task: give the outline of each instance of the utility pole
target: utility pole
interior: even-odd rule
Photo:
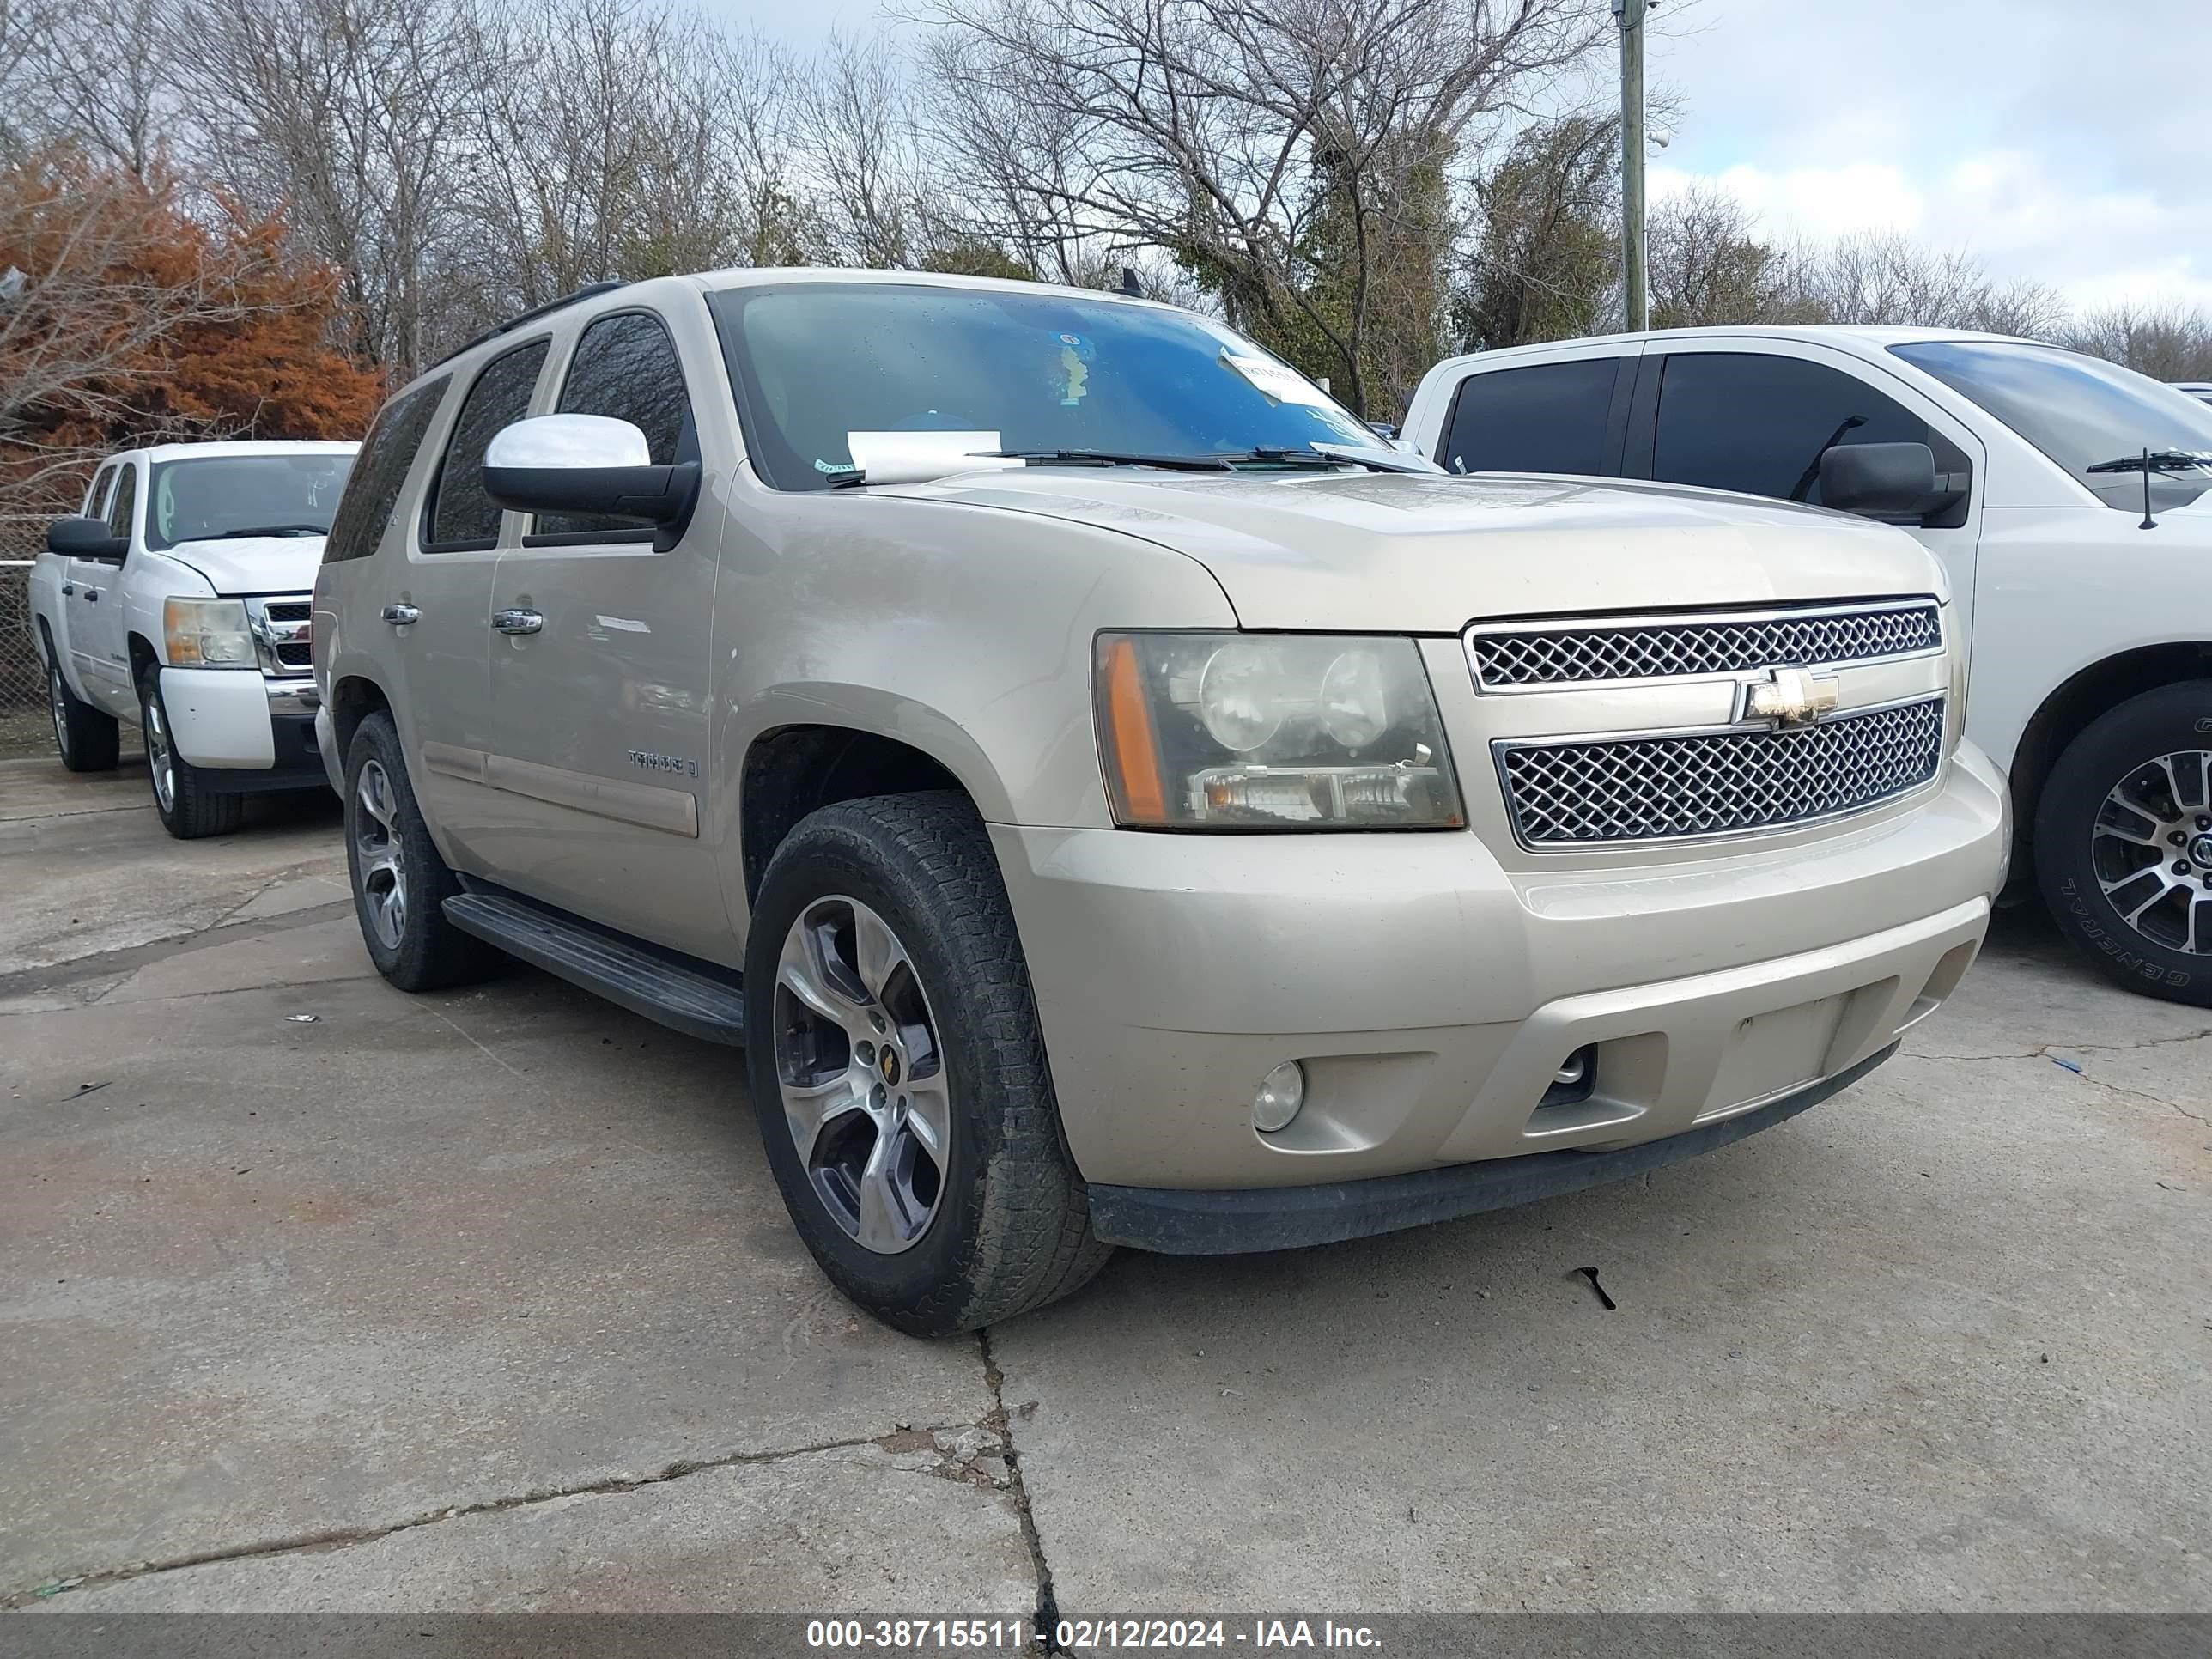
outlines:
[[[1620,33],[1620,97],[1621,231],[1626,328],[1633,332],[1649,328],[1645,230],[1644,27],[1650,0],[1611,0]]]

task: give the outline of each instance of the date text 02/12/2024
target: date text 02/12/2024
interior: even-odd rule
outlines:
[[[1243,1625],[1224,1619],[1076,1619],[1057,1620],[1053,1632],[1054,1650],[1166,1650],[1239,1647],[1258,1652],[1308,1650],[1380,1650],[1381,1640],[1371,1626],[1300,1618],[1255,1618]],[[819,1620],[808,1622],[806,1644],[813,1651],[986,1650],[1019,1651],[1044,1632],[1023,1620],[994,1618],[919,1620]]]

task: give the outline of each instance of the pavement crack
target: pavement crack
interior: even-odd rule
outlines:
[[[992,1407],[983,1425],[999,1437],[1006,1470],[1006,1485],[1013,1501],[1023,1537],[1030,1556],[1038,1589],[1033,1622],[1044,1653],[1064,1652],[1054,1638],[1060,1618],[1052,1571],[1035,1517],[1003,1393],[1004,1376],[994,1354],[991,1331],[987,1326],[976,1334]]]
[[[339,1549],[371,1542],[453,1520],[523,1509],[572,1498],[623,1494],[729,1468],[772,1463],[833,1451],[862,1449],[884,1449],[896,1435],[846,1437],[785,1449],[735,1453],[716,1457],[674,1460],[653,1473],[539,1488],[469,1504],[439,1507],[386,1525],[320,1531],[126,1564],[123,1566],[59,1576],[38,1585],[0,1595],[0,1612],[21,1607],[79,1589],[91,1589],[195,1566]],[[926,1441],[975,1431],[978,1425],[964,1425],[918,1431]],[[1030,1532],[1025,1503],[1023,1510],[1025,1534]]]
[[[2126,1043],[2050,1042],[2028,1049],[1981,1054],[1927,1054],[1907,1049],[1899,1057],[1933,1061],[1990,1062],[2013,1060],[2028,1060],[2050,1057],[2053,1049],[2071,1053],[2128,1053],[2188,1043],[2212,1038],[2212,1027],[2186,1033]]]
[[[353,912],[350,898],[341,898],[276,917],[222,922],[161,940],[86,955],[49,964],[0,973],[0,995],[57,990],[111,975],[125,975],[139,969],[219,945],[272,938],[304,927],[337,920]]]

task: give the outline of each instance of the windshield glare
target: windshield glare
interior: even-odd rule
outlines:
[[[149,547],[162,550],[179,543],[255,532],[301,535],[326,532],[355,458],[349,453],[326,453],[294,455],[230,456],[170,461],[155,465],[145,538]]]
[[[786,490],[828,488],[855,471],[850,434],[937,432],[995,434],[997,448],[1016,452],[1077,451],[1181,458],[1247,456],[1256,448],[1306,451],[1316,441],[1391,453],[1364,423],[1273,356],[1223,326],[1179,310],[1051,294],[888,284],[807,283],[728,289],[709,295],[733,380],[742,388],[752,459],[769,484]]]
[[[1893,345],[1890,351],[1928,372],[2007,424],[2078,478],[2110,507],[2140,512],[2144,500],[2142,471],[2091,472],[2093,465],[2163,451],[2203,454],[2203,464],[2152,473],[2153,508],[2184,505],[2212,487],[2212,408],[2164,384],[2106,361],[2047,346],[1990,341],[1951,341]]]

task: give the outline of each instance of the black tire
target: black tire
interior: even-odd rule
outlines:
[[[107,771],[117,768],[119,754],[118,723],[115,718],[82,702],[67,684],[51,637],[41,623],[40,635],[46,672],[52,721],[61,761],[72,772]]]
[[[2212,757],[2212,679],[2163,686],[2123,702],[2093,722],[2063,752],[2044,784],[2035,814],[2034,839],[2038,884],[2062,933],[2110,979],[2145,994],[2197,1006],[2212,1006],[2212,799],[2206,757]],[[2140,848],[2111,833],[2114,826],[2155,842]],[[2134,922],[2126,913],[2148,900],[2151,907]],[[2142,803],[2131,810],[2112,804],[2116,791],[2123,801]],[[2178,756],[2191,757],[2168,769],[2166,759]]]
[[[746,963],[747,1065],[754,1108],[771,1169],[801,1237],[826,1274],[853,1301],[892,1327],[914,1335],[943,1336],[998,1322],[1067,1294],[1091,1278],[1112,1253],[1089,1233],[1087,1193],[1065,1150],[1047,1057],[1012,911],[988,838],[971,805],[956,793],[935,793],[862,799],[823,808],[801,821],[775,850],[754,905]],[[779,961],[795,923],[845,898],[871,908],[896,937],[927,1004],[950,1118],[950,1145],[927,1225],[895,1255],[868,1249],[837,1218],[810,1176],[784,1112],[780,1059],[805,1012],[778,984]]]
[[[165,829],[174,838],[190,840],[234,832],[244,820],[244,799],[240,793],[219,792],[208,787],[206,774],[175,754],[161,690],[159,665],[149,665],[139,680],[142,730],[156,811]]]
[[[394,725],[387,714],[378,711],[363,719],[352,735],[344,755],[344,831],[352,894],[365,945],[380,974],[400,990],[420,992],[475,982],[495,972],[503,959],[492,946],[453,926],[442,911],[443,902],[461,890],[458,879],[439,854],[416,804]],[[396,891],[400,904],[396,918],[389,897]],[[382,801],[382,816],[370,802]]]

